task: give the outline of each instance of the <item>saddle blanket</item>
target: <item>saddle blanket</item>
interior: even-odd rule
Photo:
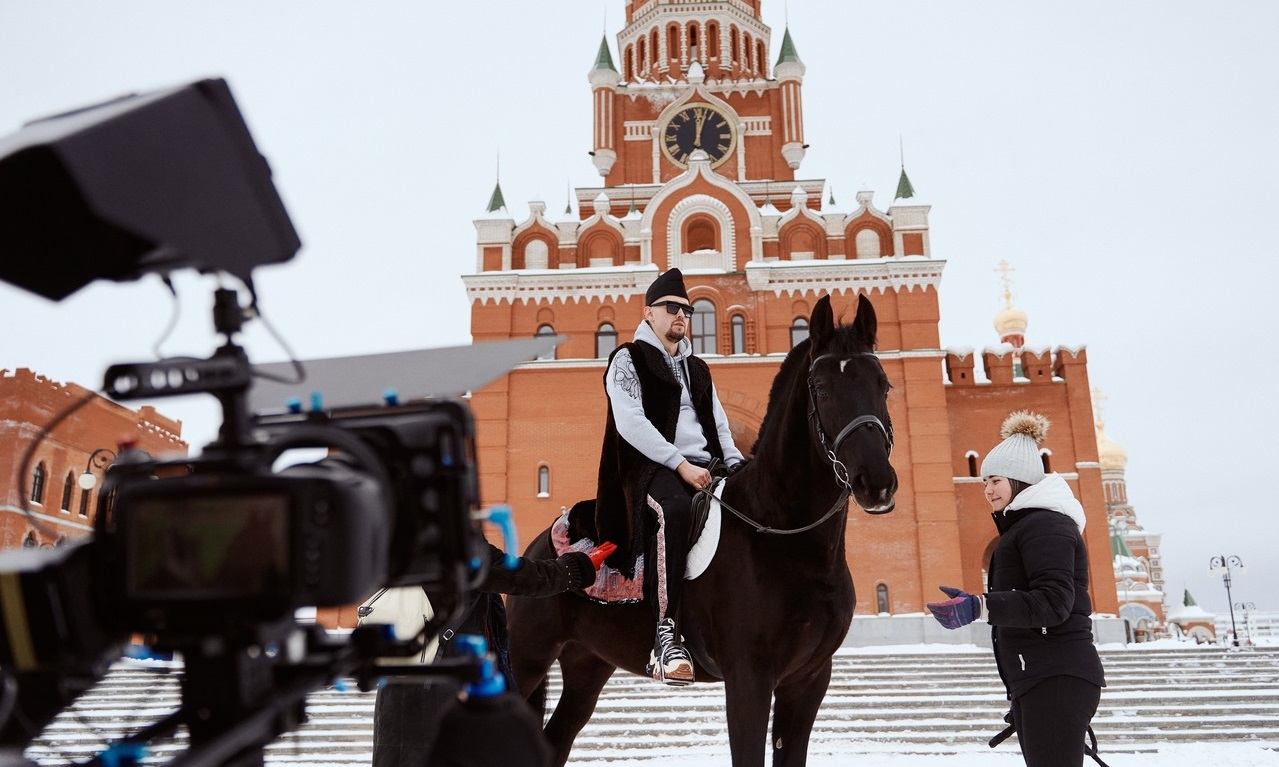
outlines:
[[[628,578],[620,571],[605,563],[601,563],[595,582],[584,590],[587,596],[600,602],[613,603],[629,603],[643,601],[644,560],[640,558],[635,564],[634,578]],[[714,499],[708,506],[706,521],[689,552],[684,578],[688,580],[695,579],[703,573],[713,559],[718,545],[722,517],[719,499],[725,483],[720,481],[713,487]],[[576,541],[569,541],[567,509],[553,524],[551,530],[551,541],[557,556],[573,551],[588,553],[598,544],[586,537]]]

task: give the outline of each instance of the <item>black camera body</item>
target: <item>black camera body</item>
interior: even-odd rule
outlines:
[[[302,607],[335,607],[356,603],[384,585],[420,585],[437,597],[465,591],[481,540],[470,514],[480,501],[473,457],[473,422],[468,409],[458,401],[442,401],[255,417],[249,428],[254,443],[216,449],[212,458],[166,462],[118,460],[108,472],[98,519],[94,561],[103,620],[123,631],[153,635],[164,643],[178,646],[207,634],[286,618]],[[330,454],[317,461],[291,465],[276,472],[271,464],[284,452],[298,448],[322,448]]]

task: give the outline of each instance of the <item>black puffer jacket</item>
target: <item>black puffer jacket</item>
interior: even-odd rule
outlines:
[[[1004,512],[993,514],[1000,536],[991,560],[986,601],[997,665],[1010,699],[1017,697],[1045,678],[1062,675],[1075,676],[1105,687],[1102,665],[1093,642],[1088,557],[1080,531],[1082,509],[1061,476],[1054,474],[1020,493]]]

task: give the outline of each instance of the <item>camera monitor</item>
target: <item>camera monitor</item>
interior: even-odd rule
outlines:
[[[91,107],[33,121],[14,134],[0,138],[0,279],[57,302],[97,279],[124,281],[185,267],[206,271],[226,271],[248,282],[253,266],[288,261],[300,247],[299,239],[274,186],[266,159],[259,154],[225,80],[210,79],[163,91],[131,95]]]

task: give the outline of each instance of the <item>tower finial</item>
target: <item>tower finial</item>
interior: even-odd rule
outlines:
[[[1009,265],[1006,260],[1001,260],[998,267],[994,271],[1000,273],[1003,287],[1003,295],[1005,302],[1005,308],[1012,308],[1011,273],[1016,270]]]
[[[1099,387],[1093,386],[1090,391],[1096,429],[1100,431],[1104,430],[1103,404],[1107,398]]]

